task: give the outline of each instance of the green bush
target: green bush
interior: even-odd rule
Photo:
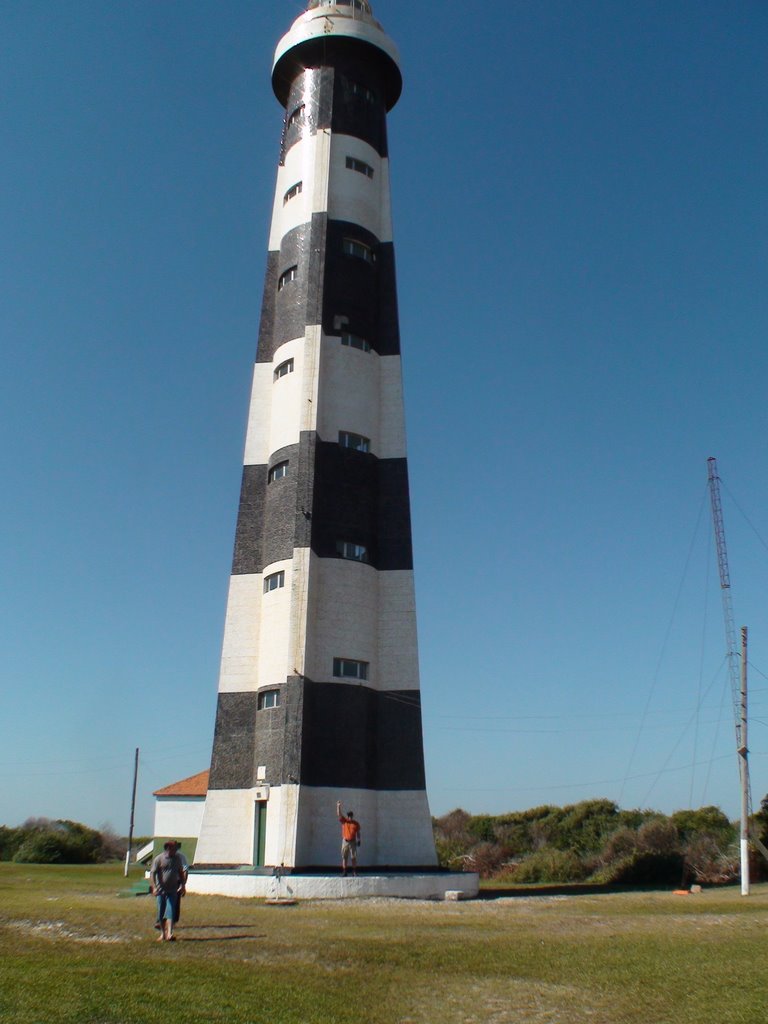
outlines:
[[[673,813],[670,820],[675,827],[681,839],[686,842],[700,836],[711,836],[721,847],[726,846],[737,838],[737,831],[735,827],[721,810],[714,806],[708,806],[693,810],[680,810]]]
[[[680,886],[684,881],[685,866],[683,856],[678,853],[654,853],[637,851],[613,862],[600,869],[592,875],[591,881],[606,884],[629,885],[654,885],[658,884]]]
[[[583,881],[587,875],[587,869],[578,856],[573,851],[562,851],[551,848],[547,848],[534,853],[513,868],[503,872],[502,877],[512,880],[516,884],[570,882]]]
[[[5,861],[10,861],[21,845],[24,841],[25,835],[21,828],[10,828],[6,826],[0,826],[0,860]]]
[[[639,852],[663,855],[672,855],[680,852],[680,844],[677,830],[672,822],[665,818],[659,817],[645,822],[637,831],[637,846]]]
[[[467,824],[467,830],[474,839],[481,842],[493,842],[496,838],[494,826],[496,819],[488,815],[472,816]]]
[[[86,864],[99,862],[102,848],[102,834],[79,823],[63,820],[58,820],[42,825],[36,825],[23,831],[27,834],[11,859],[18,863],[71,864]]]

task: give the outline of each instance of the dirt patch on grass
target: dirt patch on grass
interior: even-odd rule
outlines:
[[[34,937],[54,940],[65,940],[83,943],[104,944],[115,944],[130,941],[130,936],[111,935],[104,933],[89,933],[79,930],[73,930],[71,925],[61,921],[45,921],[17,920],[5,924],[6,928],[22,931]]]

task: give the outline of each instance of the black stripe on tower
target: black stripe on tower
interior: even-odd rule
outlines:
[[[327,214],[314,214],[311,221],[288,231],[281,241],[281,250],[268,253],[256,362],[271,362],[279,345],[304,336],[307,325],[322,324],[325,335],[339,335],[342,321],[344,329],[366,338],[372,349],[381,355],[398,355],[400,350],[394,247],[392,242],[381,242],[369,231],[354,223],[328,219]],[[344,238],[351,238],[368,246],[373,257],[372,262],[344,252]],[[280,276],[296,267],[295,277],[278,287]]]
[[[341,38],[325,39],[308,42],[286,53],[276,67],[273,76],[273,86],[286,111],[280,159],[283,163],[288,150],[306,133],[313,134],[323,130],[354,136],[368,143],[383,157],[387,157],[386,110],[393,105],[393,70],[399,81],[399,72],[388,57],[375,47],[363,42]],[[395,92],[399,95],[400,81]]]
[[[248,789],[262,781],[272,785],[295,783],[313,786],[383,790],[424,790],[425,784],[420,698],[419,690],[383,691],[340,683],[320,683],[291,675],[280,688],[280,705],[259,711],[257,693],[225,693],[219,694],[209,789]],[[266,766],[266,778],[257,780],[257,766]]]
[[[336,543],[343,540],[367,547],[370,565],[379,570],[401,570],[413,568],[407,459],[380,459],[373,455],[342,447],[338,443],[319,440],[314,432],[302,432],[300,443],[275,451],[268,465],[244,466],[232,571],[234,575],[262,572],[265,565],[292,558],[294,548],[310,546],[319,557],[338,557]],[[269,467],[288,461],[287,475],[268,483]]]

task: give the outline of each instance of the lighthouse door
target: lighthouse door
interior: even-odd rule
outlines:
[[[254,866],[264,866],[265,860],[266,823],[267,813],[267,801],[256,801],[254,809],[254,830],[253,853],[253,862]]]

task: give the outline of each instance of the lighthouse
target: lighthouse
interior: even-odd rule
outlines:
[[[234,867],[254,875],[338,872],[340,840],[336,801],[361,823],[360,873],[434,872],[436,859],[425,785],[409,496],[390,196],[386,116],[399,98],[402,82],[397,49],[374,17],[368,0],[313,0],[277,45],[271,83],[284,114],[225,626],[209,784],[195,860],[196,870],[214,876]]]

